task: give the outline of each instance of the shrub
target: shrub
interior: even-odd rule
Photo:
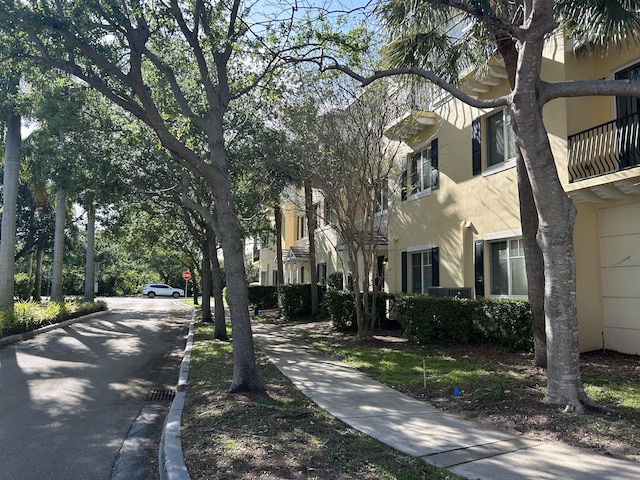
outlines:
[[[323,307],[327,312],[332,321],[334,328],[340,331],[352,331],[357,329],[357,316],[355,306],[353,292],[330,290],[326,292]],[[376,301],[378,317],[377,321],[379,325],[386,321],[385,315],[386,313],[386,301],[395,297],[393,295],[383,292],[376,293]],[[373,292],[369,292],[368,297],[370,303],[373,297]]]
[[[404,335],[408,338],[421,343],[426,343],[434,341],[444,342],[467,343],[474,337],[473,318],[476,305],[474,300],[443,297],[436,297],[424,295],[398,295],[395,300],[397,315]]]
[[[489,343],[502,345],[517,350],[530,350],[533,345],[531,322],[531,314],[528,301],[507,299],[462,299],[446,297],[435,297],[423,295],[397,295],[396,300],[397,316],[405,336],[410,339],[422,343],[435,342],[446,342],[467,343],[474,340],[479,340]]]
[[[286,320],[293,320],[301,316],[310,315],[311,311],[311,284],[288,284],[277,286],[278,296],[278,301],[283,315]],[[322,304],[325,288],[316,284],[318,289],[319,301]]]
[[[328,275],[327,282],[327,287],[337,290],[343,290],[344,286],[343,285],[343,271],[337,271]]]
[[[252,285],[248,287],[249,303],[267,309],[276,307],[278,303],[278,295],[277,286],[272,286]]]
[[[475,326],[486,342],[499,344],[515,350],[529,350],[533,349],[532,317],[529,302],[525,300],[499,299],[479,299],[478,303],[480,314],[476,316],[474,320]]]
[[[355,305],[352,293],[341,290],[327,290],[323,303],[323,308],[327,311],[335,329],[342,331],[354,330],[357,326],[356,321],[356,312]]]
[[[29,299],[33,293],[34,283],[34,279],[25,273],[17,273],[15,276],[15,294],[19,300],[25,301]]]
[[[73,301],[37,303],[32,301],[20,302],[16,302],[11,310],[0,312],[0,333],[2,336],[22,333],[30,331],[52,324],[57,323],[91,313],[108,309],[104,301],[84,303]]]

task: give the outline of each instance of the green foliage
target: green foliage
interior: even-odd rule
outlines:
[[[290,321],[302,316],[311,314],[311,284],[292,284],[290,285],[280,285],[277,287],[278,291],[278,299],[284,318]],[[315,286],[318,288],[319,300],[322,303],[325,292],[324,288],[320,286]]]
[[[246,279],[248,284],[254,283],[259,281],[260,277],[260,271],[259,267],[250,262],[251,261],[245,263]]]
[[[340,331],[349,331],[354,330],[357,326],[356,312],[355,305],[352,293],[341,290],[328,290],[325,295],[323,302],[323,307],[328,313],[332,321],[334,328]]]
[[[517,350],[529,350],[533,348],[532,324],[532,317],[529,302],[525,300],[499,299],[488,299],[484,298],[477,301],[480,312],[474,319],[475,327],[480,331],[483,338],[487,342],[500,345]]]
[[[267,309],[276,307],[278,303],[278,290],[276,286],[249,285],[248,289],[249,301],[250,304],[257,305],[261,308]]]
[[[474,333],[473,324],[474,311],[477,304],[472,300],[452,298],[435,297],[423,295],[401,295],[396,298],[397,316],[406,337],[422,343],[436,341],[440,342],[467,343],[472,339]]]
[[[73,300],[69,300],[62,302],[54,302],[38,303],[31,301],[16,302],[11,310],[0,312],[0,336],[3,336],[22,333],[34,330],[42,327],[85,315],[98,311],[102,311],[107,309],[106,303],[102,301],[86,303]]]
[[[327,283],[327,287],[338,290],[343,290],[343,271],[337,271],[328,275]]]
[[[34,283],[34,279],[25,273],[17,273],[15,276],[15,295],[21,300],[25,301],[29,299],[33,291]]]
[[[442,342],[466,343],[476,340],[502,345],[517,350],[530,350],[533,346],[530,308],[528,302],[523,300],[497,299],[482,299],[478,300],[435,297],[419,295],[401,295],[396,297],[396,306],[398,318],[406,337],[421,343]]]
[[[339,331],[355,331],[357,328],[357,319],[353,292],[346,291],[328,290],[325,294],[323,302],[323,308],[328,314],[332,321],[333,327]],[[383,292],[376,292],[376,301],[378,316],[377,322],[383,322],[386,309],[386,301],[395,297],[393,295]],[[373,298],[373,292],[369,292],[368,299],[370,305]]]

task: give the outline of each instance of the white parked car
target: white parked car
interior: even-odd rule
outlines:
[[[175,288],[165,284],[146,284],[142,290],[142,295],[146,295],[150,298],[154,298],[156,296],[170,296],[176,298],[186,295],[185,294],[183,289]]]

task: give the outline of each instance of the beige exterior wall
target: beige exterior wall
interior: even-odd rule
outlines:
[[[388,219],[388,262],[385,267],[385,290],[400,293],[403,283],[402,256],[437,247],[439,259],[439,285],[445,287],[469,287],[475,292],[474,242],[484,241],[484,294],[489,297],[489,242],[521,236],[515,165],[497,170],[486,167],[486,128],[481,128],[482,174],[474,175],[472,171],[472,122],[479,117],[483,119],[497,111],[479,111],[451,98],[434,109],[436,123],[403,140],[409,150],[407,157],[425,147],[434,139],[438,140],[438,188],[426,194],[412,196],[401,202],[399,185],[392,186]],[[577,295],[580,351],[588,351],[604,347],[628,353],[640,354],[640,264],[640,166],[569,184],[568,169],[568,136],[615,119],[615,101],[608,97],[555,99],[543,108],[544,117],[561,182],[577,207],[574,240],[576,255]],[[622,52],[614,51],[605,56],[576,56],[560,36],[555,36],[546,46],[542,77],[548,81],[563,81],[612,78],[616,70],[640,61],[640,54],[636,51]],[[317,263],[327,263],[327,275],[338,270],[346,270],[335,250],[337,239],[334,229],[324,227],[317,231]],[[295,212],[285,209],[283,248],[304,244],[305,239],[295,241]],[[506,78],[500,85],[492,87],[479,98],[493,98],[507,92]]]
[[[419,147],[421,142],[437,137],[439,141],[440,188],[429,195],[402,203],[390,227],[389,265],[390,291],[400,291],[402,282],[401,271],[401,252],[422,246],[439,246],[440,286],[474,286],[473,241],[520,235],[520,227],[515,167],[490,175],[471,175],[471,122],[478,114],[485,115],[491,112],[479,112],[452,100],[436,110],[436,126],[427,128],[418,138],[406,140],[410,147]],[[579,341],[581,351],[605,348],[636,354],[640,351],[640,318],[635,312],[640,311],[640,253],[640,191],[621,195],[617,190],[615,198],[593,198],[593,202],[584,202],[578,195],[574,199],[578,212],[574,238],[576,257]],[[614,99],[605,97],[558,99],[545,106],[544,115],[561,182],[570,194],[623,180],[640,181],[640,168],[634,168],[570,184],[567,165],[568,135],[615,119]],[[607,78],[613,78],[613,72],[640,60],[637,52],[594,58],[577,57],[571,52],[567,52],[561,39],[555,38],[547,46],[542,77],[548,81]],[[483,128],[483,170],[486,166],[486,134]],[[494,97],[504,92],[497,86],[484,95]],[[486,275],[489,259],[485,247],[484,270]],[[613,251],[618,252],[620,267],[611,257]],[[489,278],[485,277],[485,292],[488,296]]]
[[[298,224],[298,218],[304,215],[304,198],[302,192],[298,191],[289,194],[282,208],[282,232],[280,240],[284,259],[284,283],[310,283],[310,272],[311,266],[308,259],[286,260],[291,247],[300,247],[308,250],[309,240],[307,234],[299,239]],[[319,228],[315,229],[316,255],[316,264],[327,264],[326,276],[343,269],[339,256],[335,253],[335,248],[338,242],[338,238],[334,228],[326,222],[322,214],[319,220]],[[272,244],[263,246],[260,252],[260,258],[261,284],[268,285],[274,285],[274,273],[277,269],[276,252],[276,244]],[[313,202],[319,204],[324,212],[324,201],[320,192],[314,191],[313,196]]]

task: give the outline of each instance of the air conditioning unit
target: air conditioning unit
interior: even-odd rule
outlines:
[[[439,297],[447,297],[468,298],[472,298],[471,293],[471,287],[428,287],[427,294],[432,296]]]

